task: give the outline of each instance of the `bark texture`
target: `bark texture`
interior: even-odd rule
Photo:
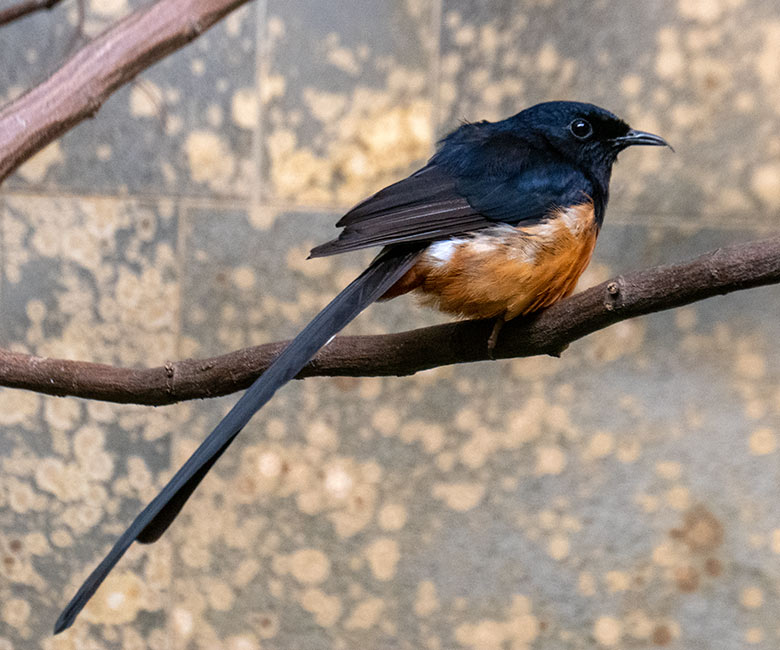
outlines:
[[[536,315],[506,323],[493,356],[501,359],[541,355],[560,355],[571,342],[623,320],[692,303],[721,294],[780,282],[780,237],[717,249],[686,263],[656,267],[623,275],[573,296]],[[275,342],[207,359],[172,362],[151,369],[129,369],[78,361],[52,360],[0,349],[0,385],[54,395],[71,396],[115,402],[160,405],[227,394],[247,388],[270,364],[287,342]],[[297,378],[316,376],[401,376],[444,365],[488,360],[487,341],[493,326],[492,321],[464,321],[381,336],[345,336],[336,338],[307,365]]]

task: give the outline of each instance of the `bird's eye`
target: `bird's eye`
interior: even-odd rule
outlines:
[[[593,132],[591,124],[586,120],[581,118],[577,118],[568,126],[572,134],[579,139],[587,139]]]

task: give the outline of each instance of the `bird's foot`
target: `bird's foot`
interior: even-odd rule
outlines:
[[[491,334],[488,339],[487,348],[488,355],[491,360],[495,360],[494,354],[494,350],[498,340],[499,335],[506,321],[502,315],[496,318]]]

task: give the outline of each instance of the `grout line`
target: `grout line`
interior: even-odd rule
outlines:
[[[189,208],[236,210],[248,209],[254,205],[252,197],[242,197],[228,196],[224,197],[194,196],[183,194],[151,194],[99,193],[80,194],[72,191],[52,192],[47,190],[19,188],[3,191],[3,196],[60,200],[82,200],[86,199],[149,202],[171,201],[179,205],[186,203]],[[272,200],[262,202],[263,207],[278,211],[342,213],[346,212],[351,206],[347,204],[324,203],[319,205],[303,203],[298,204]]]
[[[258,108],[252,143],[252,153],[254,164],[254,181],[251,188],[249,210],[258,210],[263,203],[262,196],[264,190],[263,167],[263,161],[264,114],[265,108],[262,99],[261,88],[268,76],[266,67],[268,54],[264,37],[267,32],[268,0],[257,0],[256,9],[257,13],[256,20],[255,87]]]
[[[176,359],[182,358],[182,342],[184,305],[183,285],[186,274],[187,246],[190,240],[190,212],[189,207],[186,202],[182,202],[177,208],[177,251],[176,255],[177,261],[177,272],[178,276],[177,291],[178,314],[176,319],[175,348]]]
[[[3,196],[18,197],[48,198],[55,200],[93,199],[100,200],[113,199],[119,201],[142,201],[153,202],[172,201],[179,204],[184,201],[199,202],[205,206],[216,207],[223,207],[230,209],[246,205],[249,197],[231,196],[216,197],[202,196],[193,196],[186,194],[171,194],[112,192],[97,192],[81,193],[71,190],[55,188],[14,188],[10,189],[4,188]]]
[[[190,209],[213,209],[236,210],[246,209],[251,206],[252,199],[248,197],[220,197],[194,196],[173,194],[150,194],[98,193],[81,194],[74,192],[60,192],[54,193],[50,191],[20,188],[2,192],[4,196],[60,200],[81,200],[85,199],[148,202],[154,202],[171,201],[178,205],[186,204]],[[298,204],[271,200],[263,202],[263,206],[278,211],[303,212],[346,212],[351,205],[345,204]]]
[[[433,0],[431,20],[433,31],[433,37],[434,41],[430,74],[431,78],[432,90],[431,96],[432,100],[431,131],[434,138],[434,146],[437,139],[441,116],[440,112],[441,106],[441,38],[442,26],[443,0]]]

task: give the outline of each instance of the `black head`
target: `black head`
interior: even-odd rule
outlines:
[[[508,201],[523,200],[522,194],[527,191],[538,198],[548,189],[558,192],[565,186],[581,200],[583,192],[592,199],[598,223],[603,217],[609,194],[609,185],[612,166],[620,152],[632,145],[670,146],[660,136],[632,129],[628,124],[610,112],[592,104],[577,102],[555,101],[538,104],[499,122],[465,123],[440,141],[438,151],[430,161],[455,179],[457,191],[468,199],[471,205],[483,213],[501,199],[500,192],[509,191]],[[518,191],[512,196],[511,188]]]
[[[628,124],[609,111],[592,104],[578,102],[555,101],[538,104],[525,110],[508,120],[515,129],[519,127],[532,133],[536,139],[543,141],[559,154],[602,179],[608,180],[611,167],[620,152],[633,145],[670,146],[662,137],[653,134],[632,129]]]

